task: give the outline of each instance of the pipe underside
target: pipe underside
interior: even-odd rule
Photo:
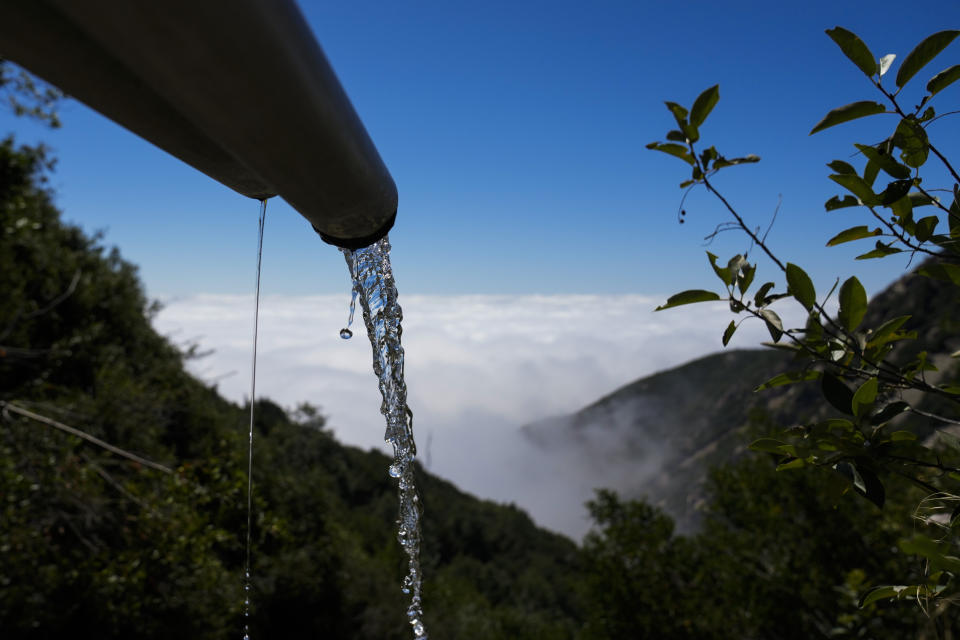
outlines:
[[[392,225],[397,209],[397,187],[293,0],[173,0],[146,2],[123,0],[1,0],[0,5],[0,53],[142,137],[241,194],[260,200],[278,194],[311,223],[327,242],[355,249],[382,238]]]

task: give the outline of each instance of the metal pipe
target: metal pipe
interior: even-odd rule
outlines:
[[[311,223],[325,241],[347,248],[360,248],[384,236],[392,225],[398,205],[395,184],[314,37],[292,0],[173,0],[145,2],[125,0],[1,0],[0,5],[0,55],[9,58],[137,134],[243,195],[259,199],[279,194]]]

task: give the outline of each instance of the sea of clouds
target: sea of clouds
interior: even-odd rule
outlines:
[[[576,451],[545,450],[527,441],[518,428],[539,419],[573,412],[631,381],[722,349],[720,336],[732,317],[726,304],[700,304],[653,313],[665,297],[636,295],[519,295],[401,296],[408,402],[415,415],[414,427],[421,463],[474,495],[524,507],[539,524],[579,539],[590,528],[584,504],[595,488],[640,480],[656,470],[656,460],[648,458],[626,467],[578,455]],[[347,321],[349,297],[345,296],[268,296],[261,298],[256,393],[291,409],[303,400],[320,406],[337,438],[346,444],[386,450],[377,384],[371,368],[371,353],[358,307],[353,339],[343,341],[338,334]],[[167,300],[154,322],[158,330],[183,347],[193,344],[212,353],[189,363],[196,377],[216,385],[225,397],[241,402],[250,395],[253,325],[253,296],[199,295]],[[753,320],[742,325],[728,348],[756,347],[769,337],[763,324]],[[783,319],[794,327],[801,319],[798,315]]]

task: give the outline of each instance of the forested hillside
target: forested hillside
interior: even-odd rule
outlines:
[[[0,632],[3,638],[236,638],[240,635],[246,494],[246,412],[185,372],[183,364],[189,356],[152,331],[151,312],[133,266],[76,227],[63,224],[43,183],[44,155],[6,140],[0,146],[0,502]],[[953,627],[953,609],[938,612],[931,623],[914,602],[858,604],[869,586],[911,580],[924,571],[920,559],[897,551],[896,541],[914,526],[908,518],[921,493],[892,488],[883,511],[852,494],[842,479],[825,474],[778,472],[767,454],[746,454],[738,462],[694,460],[701,476],[700,534],[677,536],[671,518],[655,507],[603,490],[589,506],[596,528],[581,545],[537,528],[522,510],[475,499],[432,475],[420,473],[425,513],[423,553],[426,619],[433,638],[491,639],[610,638],[920,638]],[[395,537],[396,496],[385,455],[342,446],[325,429],[325,418],[307,405],[287,411],[266,400],[258,403],[256,427],[252,638],[407,638],[400,587],[405,561]],[[741,381],[709,375],[683,393],[690,406],[666,402],[655,414],[673,427],[664,434],[697,444],[715,427],[738,449],[770,427],[767,413],[753,412],[731,429],[730,412],[742,407],[742,385],[766,367],[743,364]],[[121,449],[120,454],[65,430],[68,426]],[[659,388],[653,380],[635,387],[647,395]],[[776,409],[786,416],[798,408],[784,400]],[[733,364],[748,356],[736,352],[724,357]],[[689,380],[704,375],[693,363]],[[699,406],[704,419],[687,418]]]
[[[239,638],[246,495],[246,409],[229,403],[183,370],[184,354],[153,330],[148,319],[155,309],[145,297],[133,266],[76,227],[62,223],[43,184],[45,157],[39,149],[19,148],[8,139],[0,145],[0,396],[4,409],[0,423],[0,627],[3,638],[111,637]],[[253,635],[260,638],[404,638],[403,554],[395,540],[396,495],[384,454],[341,446],[324,429],[324,418],[305,405],[291,416],[269,401],[261,401],[256,413]],[[536,528],[524,512],[473,498],[425,472],[420,475],[426,514],[423,558],[430,628],[440,637],[570,637],[580,616],[574,584],[579,552],[571,541]],[[23,410],[65,424],[158,464],[159,469],[134,462],[23,414]]]

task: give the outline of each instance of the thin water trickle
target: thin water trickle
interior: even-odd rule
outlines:
[[[353,333],[350,329],[354,319],[356,307],[356,303],[358,294],[358,289],[357,285],[358,279],[354,271],[354,267],[350,262],[348,257],[348,263],[351,273],[352,288],[351,295],[351,299],[347,324],[340,332],[340,337],[345,340],[352,338]],[[346,250],[343,251],[346,255]]]
[[[252,477],[255,392],[257,352],[259,303],[263,239],[267,199],[260,201],[256,271],[255,297],[252,350],[250,405],[250,415],[248,439],[248,481],[247,504],[247,522],[245,546],[244,579],[244,633],[243,640],[250,640],[249,631],[251,579],[251,543],[253,482]]]
[[[402,310],[397,301],[397,292],[389,258],[390,246],[388,237],[361,250],[342,250],[351,274],[353,286],[350,315],[351,323],[354,313],[356,300],[359,294],[365,324],[373,353],[373,369],[379,380],[379,387],[383,400],[380,411],[386,418],[385,441],[391,443],[394,459],[388,470],[390,476],[397,479],[399,492],[398,539],[408,557],[408,572],[402,583],[401,592],[410,595],[407,617],[416,638],[427,639],[427,633],[422,620],[421,576],[419,560],[422,510],[415,485],[414,466],[416,451],[412,427],[413,415],[406,403],[407,390],[404,379],[404,353],[401,343]]]

